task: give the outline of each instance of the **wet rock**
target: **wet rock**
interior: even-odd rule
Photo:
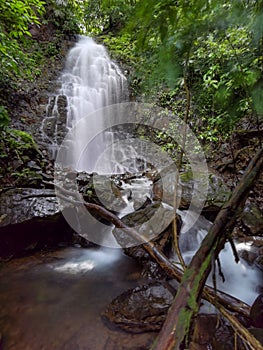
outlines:
[[[252,204],[248,203],[245,207],[243,213],[242,212],[241,219],[242,223],[246,229],[247,233],[251,235],[262,235],[263,233],[263,217],[262,213],[258,207]]]
[[[157,174],[156,178],[153,181],[153,193],[152,197],[153,201],[161,201],[172,206],[174,205],[174,186],[176,179],[173,169],[167,169],[166,168],[165,173]],[[181,199],[182,201],[182,196]]]
[[[76,182],[81,192],[84,192],[81,190],[88,186],[90,186],[92,189],[93,183],[93,174],[92,174],[85,172],[77,172],[71,169],[63,169],[62,176],[62,182],[64,177],[65,178],[70,181]],[[57,176],[58,177],[61,175]]]
[[[252,249],[250,250],[239,250],[238,253],[239,257],[243,259],[250,265],[252,265],[255,261],[257,258],[257,250],[252,250]]]
[[[251,265],[256,264],[258,268],[263,269],[263,266],[261,260],[261,255],[263,255],[263,241],[262,237],[256,236],[250,237],[244,241],[244,235],[237,240],[237,248],[239,256],[239,257],[243,259]]]
[[[253,241],[252,239],[253,247],[254,247],[258,249],[261,254],[263,254],[263,238],[260,236],[253,236]]]
[[[208,190],[205,203],[203,208],[202,213],[206,218],[212,221],[214,220],[217,214],[226,201],[228,200],[231,194],[230,190],[224,181],[222,177],[213,173],[209,173],[208,181]],[[188,180],[187,182],[183,182],[183,187],[182,198],[185,203],[190,203],[194,183],[193,184],[193,180]]]
[[[130,227],[134,227],[134,229],[148,241],[154,239],[168,227],[172,220],[173,216],[173,211],[169,208],[165,207],[160,203],[154,203],[144,208],[127,215],[122,218],[123,222]],[[118,243],[123,247],[130,247],[135,246],[142,243],[137,240],[129,235],[124,231],[120,229],[115,228],[113,233]]]
[[[160,267],[150,256],[142,247],[141,245],[133,246],[134,247],[124,248],[125,254],[131,257],[137,261],[142,267],[141,276],[148,279],[161,280],[166,278],[166,275]],[[171,227],[170,227],[153,241],[156,247],[161,251],[168,257],[172,249],[172,234]]]
[[[192,341],[190,346],[190,350],[205,349],[207,350],[209,345],[211,346],[216,329],[218,321],[218,316],[216,315],[210,314],[212,315],[204,314],[199,314],[196,318],[194,330],[193,335],[193,341]]]
[[[214,334],[211,346],[212,349],[223,350],[233,350],[234,348],[234,334],[233,330],[230,326],[225,323],[222,323],[214,332]],[[245,350],[242,346],[237,348],[240,349]]]
[[[0,222],[1,227],[12,224],[17,224],[35,217],[46,217],[55,214],[59,212],[59,208],[57,200],[55,194],[54,190],[44,189],[35,189],[30,188],[26,189],[11,189],[1,194],[0,214],[6,214],[5,218]]]
[[[159,283],[155,283],[155,284],[140,286],[125,292],[113,300],[105,311],[103,312],[102,317],[109,325],[115,324],[114,325],[123,330],[133,333],[140,333],[148,331],[156,331],[160,329],[165,319],[170,306],[174,297],[174,293],[166,287]]]
[[[250,314],[250,318],[252,319],[253,325],[254,327],[259,328],[263,328],[263,294],[260,294],[256,299],[251,307]]]
[[[102,316],[105,321],[110,326],[114,325],[123,330],[133,333],[149,331],[159,331],[165,319],[169,308],[173,300],[175,292],[164,286],[158,283],[154,284],[135,288],[124,293],[112,301]],[[192,341],[188,350],[205,350],[209,349],[226,350],[232,350],[234,347],[234,332],[231,326],[223,320],[218,323],[218,315],[214,314],[198,314],[196,320],[193,332]],[[245,350],[239,338],[238,340],[238,349]],[[258,332],[259,338],[262,332]]]
[[[40,166],[34,161],[30,161],[27,163],[27,167],[33,170],[39,171],[39,170],[41,171],[42,170]]]
[[[129,182],[133,179],[137,179],[135,175],[125,174],[114,175],[110,176],[104,175],[99,175],[95,173],[90,174],[83,172],[76,174],[71,171],[66,177],[67,180],[74,180],[78,183],[79,192],[83,194],[83,197],[86,201],[95,203],[101,205],[114,212],[117,213],[121,212],[127,205],[127,202],[123,198],[126,190],[123,187],[123,183]],[[150,202],[146,200],[144,204],[148,205],[151,201]],[[63,187],[65,183],[63,180]],[[141,179],[141,174],[139,175]]]
[[[141,245],[134,245],[136,246],[126,247],[124,249],[125,254],[131,257],[137,261],[142,266],[142,270],[141,275],[149,279],[160,280],[166,278],[166,275],[160,267],[150,256],[144,249]],[[167,256],[171,253],[172,247],[172,228],[169,224],[168,227],[156,237],[152,240],[157,248],[161,251]],[[126,224],[133,225],[137,219],[139,224],[145,221],[150,213],[154,213],[155,207],[155,203],[137,212],[128,215],[123,218],[123,220]],[[181,218],[177,215],[177,223],[179,230],[182,224]],[[121,242],[122,244],[127,242],[127,238],[125,236]],[[117,239],[120,238],[118,230],[118,235]],[[113,233],[115,234],[115,229]],[[122,234],[125,235],[125,233]]]
[[[58,203],[53,190],[45,189],[34,189],[15,189],[4,192],[0,197],[0,258],[7,258],[45,247],[53,246],[63,242],[70,242],[73,236],[73,232],[64,219],[59,209]]]
[[[263,255],[261,255],[257,257],[255,261],[255,265],[261,270],[263,271]]]
[[[235,349],[235,345],[234,332],[231,326],[223,319],[219,319],[218,314],[198,314],[195,322],[192,340],[188,350],[206,350],[210,349],[223,350],[231,350]],[[237,344],[236,349],[242,350],[246,350],[240,338],[237,338]]]
[[[66,96],[60,95],[57,100],[57,107],[56,126],[56,135],[52,135],[55,136],[59,144],[61,144],[68,130],[67,129],[67,104],[67,100]]]
[[[93,178],[93,184],[96,195],[98,199],[98,203],[112,211],[116,212],[120,212],[126,207],[127,203],[123,200],[121,191],[120,190],[115,184],[113,180],[113,179],[103,175],[94,175]]]
[[[210,173],[209,176],[209,183],[207,196],[204,208],[203,213],[209,220],[213,220],[220,209],[223,205],[228,199],[231,193],[230,189],[229,189],[222,178],[216,174]],[[180,174],[179,191],[180,198],[179,209],[187,209],[190,205],[195,184],[191,172],[187,172]],[[165,197],[163,197],[164,194],[163,183],[162,179],[157,178],[153,184],[153,200],[161,200],[168,204],[173,205],[174,201],[174,182],[171,182],[170,186],[165,188]],[[197,179],[197,181],[202,181],[202,179]],[[169,184],[169,180],[167,183]]]

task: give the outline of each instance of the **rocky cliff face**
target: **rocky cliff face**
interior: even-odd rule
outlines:
[[[63,69],[67,52],[74,44],[76,40],[75,36],[69,37],[62,36],[51,24],[39,27],[33,27],[30,29],[32,36],[32,47],[39,47],[41,57],[39,69],[40,73],[34,81],[18,81],[17,87],[3,86],[0,89],[0,104],[4,105],[8,111],[11,121],[10,128],[4,133],[2,142],[0,145],[0,183],[2,187],[16,186],[20,186],[24,187],[29,185],[37,186],[39,181],[44,178],[52,176],[53,169],[52,158],[48,150],[51,143],[50,135],[52,131],[52,121],[45,122],[50,110],[47,107],[54,98],[60,86],[58,79]],[[60,115],[65,117],[66,104],[60,103]],[[26,135],[13,130],[22,130],[32,136],[32,140],[26,139]],[[65,125],[64,120],[59,120],[59,126]]]
[[[33,136],[38,145],[43,147],[43,150],[46,145],[42,135],[42,129],[43,119],[48,115],[47,106],[50,98],[55,95],[60,86],[58,79],[64,67],[65,59],[67,52],[74,43],[74,38],[59,42],[56,55],[45,56],[42,68],[41,66],[41,75],[34,81],[30,81],[24,82],[19,86],[18,90],[8,90],[8,93],[2,91],[2,100],[3,97],[8,108],[11,119],[12,126],[21,130],[25,130]],[[45,41],[40,44],[45,47],[49,45],[49,41]]]

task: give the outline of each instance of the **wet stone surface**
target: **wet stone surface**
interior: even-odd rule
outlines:
[[[250,235],[263,235],[263,217],[262,213],[259,208],[255,205],[248,203],[245,207],[243,212],[241,216],[241,221],[246,230],[246,233]]]
[[[0,242],[0,258],[6,259],[17,255],[24,254],[47,247],[53,246],[63,242],[65,243],[72,242],[74,233],[65,221],[61,213],[53,190],[45,189],[17,189],[4,192],[1,196],[0,201]]]
[[[0,226],[2,227],[11,224],[18,224],[24,221],[30,220],[35,217],[40,217],[44,218],[58,213],[59,211],[59,207],[57,199],[56,199],[54,190],[48,189],[44,189],[23,188],[6,191],[2,194],[0,200],[0,213],[1,219]]]
[[[168,309],[171,304],[175,294],[174,290],[165,286],[160,283],[153,283],[153,284],[136,287],[136,288],[125,292],[113,300],[109,305],[106,311],[102,314],[103,318],[106,322],[116,326],[119,328],[132,333],[140,333],[150,331],[159,331],[166,317]]]

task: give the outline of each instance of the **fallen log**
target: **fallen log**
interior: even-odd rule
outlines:
[[[151,240],[148,242],[145,237],[132,228],[123,223],[122,220],[110,211],[97,204],[84,202],[81,198],[70,191],[63,188],[55,184],[57,191],[57,195],[66,202],[73,204],[74,206],[83,205],[89,210],[95,211],[103,218],[112,223],[115,227],[120,228],[137,240],[153,259],[162,268],[166,275],[180,283],[183,276],[183,271],[170,261],[163,252],[158,249]],[[216,291],[212,288],[208,286],[205,286],[202,293],[202,297],[216,307],[219,305],[223,306],[229,311],[238,313],[246,318],[249,318],[250,307],[245,303],[234,297],[228,294],[218,290]],[[77,197],[74,199],[69,197]]]
[[[174,301],[169,311],[161,331],[157,339],[151,350],[177,350],[187,348],[190,340],[190,336],[193,324],[193,320],[199,309],[200,300],[205,283],[211,269],[212,260],[217,258],[227,239],[227,235],[232,231],[238,211],[243,207],[249,192],[263,167],[263,149],[260,149],[256,154],[249,164],[240,182],[233,192],[232,196],[225,204],[217,216],[207,235],[204,239],[200,247],[192,259],[184,274]],[[263,347],[257,339],[253,337],[249,331],[236,322],[230,321],[233,327],[239,331],[240,337],[246,341],[252,349],[259,350],[263,350]]]

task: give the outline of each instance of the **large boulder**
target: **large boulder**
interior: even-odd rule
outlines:
[[[140,286],[125,292],[112,301],[102,315],[103,320],[107,322],[110,326],[114,325],[119,328],[132,333],[140,333],[150,331],[156,331],[160,329],[166,317],[169,308],[174,297],[174,291],[159,283],[156,283],[148,285]]]
[[[68,169],[57,171],[55,183],[62,188],[61,193],[65,198],[62,203],[59,203],[54,189],[53,178],[48,178],[49,182],[40,180],[39,188],[20,188],[3,191],[0,195],[0,258],[8,258],[43,248],[53,246],[62,243],[77,243],[86,246],[90,244],[84,236],[86,216],[67,200],[67,198],[80,200],[74,197],[74,193],[78,192],[83,198],[87,202],[99,204],[116,213],[121,212],[127,204],[123,198],[125,190],[121,185],[130,178],[126,175],[112,176],[100,176],[96,174],[79,173]],[[62,211],[63,204],[63,212],[71,221],[72,225],[81,235],[77,235],[64,218]],[[96,211],[90,213],[95,217],[94,221],[102,221],[108,224]],[[81,225],[83,219],[83,228]],[[51,188],[44,188],[46,186]]]
[[[137,287],[129,290],[123,293],[112,301],[107,308],[102,314],[102,318],[109,328],[119,328],[130,333],[156,332],[160,330],[166,318],[168,310],[172,303],[176,292],[168,283],[164,284],[154,283]],[[213,348],[220,350],[232,350],[234,347],[234,331],[225,321],[218,322],[218,315],[214,314],[198,314],[196,318],[193,334],[192,341],[189,348],[193,350]],[[241,346],[240,341],[237,346]]]
[[[0,258],[8,258],[48,246],[56,245],[62,242],[67,242],[71,241],[74,233],[67,224],[62,215],[59,209],[58,203],[53,190],[49,189],[30,189],[11,189],[1,194],[0,199]]]
[[[135,227],[139,234],[143,234],[147,239],[152,241],[158,249],[168,256],[171,252],[172,248],[172,228],[170,224],[172,220],[172,210],[157,202],[148,205],[146,207],[129,214],[123,217],[122,220],[125,224],[131,227]],[[166,275],[160,267],[137,241],[123,230],[114,228],[113,233],[117,241],[124,249],[125,254],[131,257],[137,261],[142,265],[142,276],[152,279],[159,280],[166,278]],[[180,216],[177,217],[178,226],[180,229],[181,223]]]
[[[139,234],[144,236],[147,241],[155,239],[158,235],[166,229],[171,222],[173,217],[173,212],[171,209],[164,206],[160,203],[156,202],[149,205],[142,209],[138,210],[123,217],[122,220],[128,227],[133,227],[137,230]],[[113,233],[118,243],[123,247],[129,247],[138,245],[142,243],[142,241],[139,241],[126,233],[125,230],[115,228]]]
[[[210,171],[208,179],[208,190],[206,199],[203,210],[203,213],[208,219],[213,220],[218,212],[224,204],[229,198],[231,194],[230,190],[222,178],[218,175],[211,172]],[[179,209],[187,209],[190,205],[194,188],[195,183],[192,176],[192,172],[188,171],[180,174],[179,186],[180,192],[180,198]],[[153,182],[153,200],[163,200],[168,204],[173,205],[174,201],[174,181],[165,189],[166,193],[165,198],[163,198],[163,192],[164,194],[162,179],[157,177]]]

